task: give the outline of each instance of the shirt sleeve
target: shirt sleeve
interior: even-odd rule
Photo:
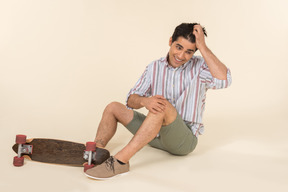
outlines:
[[[137,94],[141,96],[147,97],[151,96],[151,80],[149,74],[149,66],[147,66],[145,70],[134,86],[129,92],[126,99],[126,104],[127,108],[131,109],[132,108],[128,107],[128,100],[131,94]]]
[[[200,76],[201,82],[202,80],[205,84],[207,89],[221,89],[226,88],[231,85],[232,81],[232,79],[230,69],[227,69],[227,76],[226,80],[221,80],[216,78],[212,76],[208,67],[203,58],[203,62],[201,66]]]

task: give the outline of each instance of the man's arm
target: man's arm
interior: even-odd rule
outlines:
[[[150,97],[143,97],[136,94],[131,94],[127,102],[128,107],[136,109],[140,109],[140,108],[144,107],[148,110],[153,113],[163,112],[165,110],[166,100],[163,96],[158,95]]]
[[[203,30],[201,26],[199,25],[195,25],[193,31],[194,36],[195,34],[196,40],[196,46],[200,51],[206,63],[207,64],[211,74],[213,77],[222,80],[227,80],[227,68],[212,52],[207,46],[205,42],[205,39]]]

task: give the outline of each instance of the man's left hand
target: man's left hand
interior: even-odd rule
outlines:
[[[193,31],[194,36],[195,34],[196,40],[196,46],[200,51],[203,47],[204,49],[206,46],[204,33],[201,25],[195,25]]]

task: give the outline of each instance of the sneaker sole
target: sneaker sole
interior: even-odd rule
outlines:
[[[84,174],[89,178],[97,180],[108,180],[116,177],[121,176],[128,174],[128,172],[123,172],[125,173],[118,174],[114,176],[106,178],[104,178],[94,177],[85,173]]]

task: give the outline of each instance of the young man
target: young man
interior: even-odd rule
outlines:
[[[112,177],[129,171],[129,160],[142,148],[147,144],[175,155],[187,155],[195,149],[198,135],[203,133],[204,128],[202,122],[202,117],[205,106],[206,91],[209,89],[218,89],[228,87],[231,83],[231,77],[229,69],[215,56],[207,46],[205,42],[206,30],[196,23],[184,23],[176,27],[173,35],[169,41],[170,50],[167,56],[152,62],[146,69],[136,84],[130,91],[127,98],[127,106],[117,102],[110,103],[105,109],[99,126],[95,140],[97,147],[104,148],[116,132],[118,122],[125,126],[134,136],[126,146],[116,154],[107,159],[104,163],[86,171],[86,176],[97,179],[103,179]],[[139,109],[145,107],[148,111],[147,116],[130,109]],[[199,49],[203,57],[193,55]]]

